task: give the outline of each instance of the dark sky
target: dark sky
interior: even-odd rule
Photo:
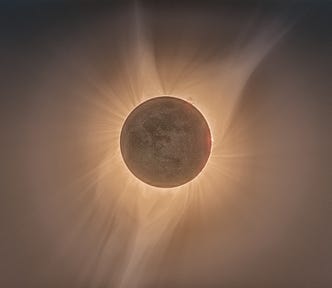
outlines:
[[[147,1],[140,2],[121,1],[0,1],[0,113],[1,117],[0,188],[0,287],[122,287],[147,287],[302,287],[328,288],[332,286],[331,220],[332,214],[332,168],[331,164],[332,130],[332,31],[332,5],[327,1],[292,1],[286,4],[279,1]],[[240,158],[229,164],[234,171],[241,171],[236,182],[228,182],[229,197],[226,202],[218,200],[211,210],[199,202],[200,213],[188,207],[170,233],[145,252],[143,259],[135,273],[124,272],[129,265],[138,227],[136,220],[117,207],[118,191],[110,189],[111,199],[108,209],[98,207],[91,196],[96,189],[94,180],[76,186],[71,184],[103,160],[104,151],[91,139],[90,132],[98,123],[97,110],[89,104],[99,102],[96,86],[109,85],[118,91],[125,91],[137,63],[129,61],[136,48],[132,39],[136,38],[137,14],[144,25],[145,40],[152,48],[154,60],[165,93],[173,91],[182,79],[209,82],[220,63],[227,63],[227,59],[241,62],[241,50],[260,55],[251,44],[263,30],[266,40],[280,25],[286,32],[248,76],[241,90],[241,98],[223,139],[225,147],[231,145],[236,153],[245,152],[254,155],[249,159]],[[194,72],[177,77],[178,63],[188,63]],[[212,185],[208,194],[219,195],[223,190],[223,184]],[[126,97],[119,93],[111,96],[110,103],[119,103]],[[205,100],[220,104],[218,95],[208,95]],[[118,106],[112,104],[107,108],[116,114]]]

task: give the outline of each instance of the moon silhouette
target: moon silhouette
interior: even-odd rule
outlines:
[[[181,99],[168,96],[163,96],[150,99],[142,103],[131,112],[125,121],[122,128],[120,138],[120,143],[121,153],[125,163],[130,171],[139,179],[147,184],[162,188],[168,188],[182,185],[194,179],[202,170],[205,166],[209,157],[211,149],[211,133],[207,122],[202,114],[191,104]]]

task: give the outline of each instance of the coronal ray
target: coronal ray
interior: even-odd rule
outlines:
[[[98,83],[98,79],[88,78],[97,94],[87,100],[92,104],[93,115],[91,128],[94,132],[89,136],[98,141],[98,145],[103,145],[105,151],[109,151],[103,163],[97,167],[97,171],[90,172],[96,176],[95,195],[95,205],[104,209],[106,214],[100,216],[117,220],[117,213],[128,213],[136,222],[135,234],[121,265],[122,271],[117,279],[117,287],[135,287],[145,284],[144,272],[153,261],[161,261],[175,231],[188,213],[204,214],[210,202],[227,196],[227,192],[213,195],[214,191],[227,191],[230,183],[240,183],[242,175],[241,160],[254,157],[247,143],[234,145],[231,140],[227,140],[232,120],[237,117],[236,108],[241,100],[242,91],[250,76],[265,56],[281,38],[286,31],[284,27],[275,21],[258,30],[246,43],[225,57],[221,57],[218,61],[209,62],[207,57],[202,62],[201,47],[190,47],[190,57],[180,57],[186,54],[187,47],[178,45],[174,56],[156,54],[154,44],[149,38],[149,30],[144,18],[144,11],[142,7],[138,7],[133,14],[134,21],[129,34],[132,38],[128,42],[125,50],[121,52],[119,75],[107,85]],[[131,175],[121,158],[119,147],[119,137],[122,124],[132,109],[148,99],[167,93],[179,97],[196,105],[207,119],[211,129],[213,140],[212,154],[206,167],[198,177],[184,186],[166,189],[159,189],[145,184]],[[107,271],[97,271],[98,267],[104,267],[110,261],[105,255],[107,249],[118,236],[116,227],[122,224],[112,219],[102,230],[102,241],[95,258],[99,265],[95,263],[91,282],[100,283],[107,282]],[[112,193],[113,208],[106,207]],[[111,208],[112,214],[106,213]]]
[[[80,276],[82,285],[89,283],[93,287],[147,287],[163,261],[168,261],[167,250],[177,242],[174,237],[181,232],[180,227],[190,226],[191,221],[202,223],[220,208],[236,191],[235,187],[243,185],[240,181],[247,175],[246,164],[258,156],[251,148],[251,139],[247,132],[245,119],[234,129],[232,125],[240,116],[238,110],[247,81],[260,63],[287,30],[278,20],[267,21],[255,29],[255,16],[245,19],[251,23],[251,37],[237,37],[233,46],[227,53],[220,53],[221,44],[208,43],[210,37],[216,37],[219,42],[228,42],[224,34],[214,35],[213,27],[195,28],[198,36],[193,35],[192,27],[180,28],[165,39],[156,39],[151,22],[144,7],[137,5],[133,12],[122,15],[127,21],[117,42],[111,43],[116,55],[111,59],[105,59],[105,70],[110,69],[109,78],[100,79],[91,66],[85,65],[84,61],[69,51],[65,53],[70,60],[70,64],[84,82],[84,87],[73,92],[82,94],[83,102],[76,107],[76,113],[87,119],[83,124],[88,132],[80,139],[86,153],[91,153],[90,170],[83,172],[66,188],[79,204],[90,203],[79,218],[80,223],[67,237],[64,247],[59,248],[59,259],[75,253],[75,240],[85,231],[89,236],[85,241],[90,253],[81,263]],[[197,177],[190,182],[178,187],[163,189],[150,186],[135,178],[127,168],[120,154],[120,134],[123,123],[133,109],[145,101],[163,95],[174,96],[191,103],[201,111],[208,123],[213,141],[210,157],[205,167]],[[194,14],[188,18],[190,23],[198,16]],[[147,270],[151,278],[146,279]]]

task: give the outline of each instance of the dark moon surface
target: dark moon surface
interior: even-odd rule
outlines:
[[[165,188],[180,186],[195,178],[203,169],[209,157],[211,149],[211,135],[209,127],[203,115],[191,104],[178,98],[167,96],[163,96],[150,99],[136,107],[128,116],[122,128],[120,139],[121,152],[126,165],[133,174],[142,181],[153,186]]]

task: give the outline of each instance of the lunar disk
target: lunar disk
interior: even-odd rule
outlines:
[[[203,169],[209,157],[211,149],[211,135],[209,127],[203,115],[191,104],[181,99],[168,96],[162,96],[147,100],[135,108],[128,116],[123,125],[120,137],[120,145],[122,156],[129,170],[140,180],[150,185],[163,188],[168,188],[182,185],[194,179]]]

